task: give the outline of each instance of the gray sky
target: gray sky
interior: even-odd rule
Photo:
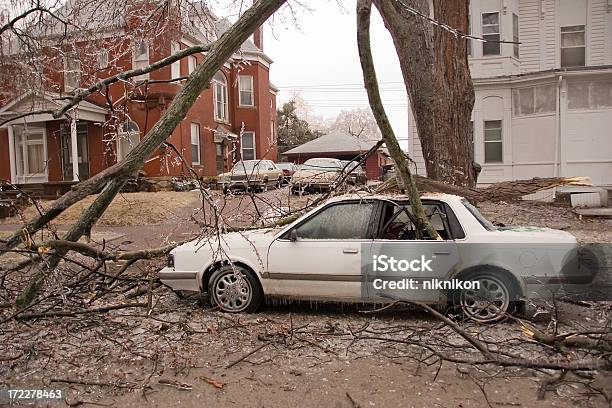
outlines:
[[[271,70],[271,80],[279,89],[277,104],[279,106],[291,98],[294,91],[298,91],[312,108],[314,115],[333,117],[342,110],[357,107],[368,107],[367,96],[363,86],[362,74],[357,50],[356,33],[355,0],[343,0],[344,9],[334,0],[321,0],[316,2],[307,2],[308,6],[313,8],[312,12],[302,10],[298,16],[299,29],[290,21],[281,22],[277,17],[272,25],[265,25],[264,40],[264,50],[274,61]],[[407,109],[407,97],[396,53],[391,38],[375,8],[372,20],[372,47],[383,101],[394,129],[404,148],[408,145],[406,141],[408,128]]]

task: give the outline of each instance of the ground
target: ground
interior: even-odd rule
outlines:
[[[122,304],[135,306],[105,313],[16,321],[8,319],[13,311],[6,303],[0,311],[0,345],[0,385],[66,389],[67,401],[48,406],[102,405],[127,407],[158,406],[242,406],[265,407],[288,406],[381,407],[394,406],[423,407],[539,407],[608,406],[601,392],[612,394],[610,377],[596,372],[592,389],[581,384],[582,378],[574,377],[547,392],[543,400],[538,400],[539,386],[554,372],[547,370],[530,370],[438,362],[420,346],[424,344],[471,350],[455,332],[424,312],[413,309],[366,313],[372,307],[278,302],[269,302],[261,311],[250,315],[229,315],[210,308],[202,295],[179,296],[163,286],[154,288],[148,307],[146,284],[142,286],[164,261],[139,262],[118,278],[111,279],[120,266],[108,262],[103,273],[108,277],[101,282],[65,266],[49,282],[64,282],[64,299],[52,300],[71,308],[86,309]],[[198,230],[188,218],[204,221],[196,193],[178,193],[171,215],[166,214],[147,225],[94,228],[92,240],[108,239],[108,245],[131,249],[155,246],[173,239],[184,239]],[[567,207],[524,203],[483,203],[480,207],[490,220],[509,225],[536,225],[565,229],[583,241],[612,242],[612,220],[580,219]],[[495,325],[466,324],[464,328],[481,340],[522,352],[525,357],[559,358],[556,351],[538,348],[524,336],[517,321],[508,321]],[[557,323],[561,332],[602,326],[609,321],[610,305],[594,308],[587,305],[561,304]],[[237,196],[225,203],[215,195],[226,217],[237,223],[250,223],[260,217],[248,196]],[[261,203],[281,202],[288,206],[305,204],[313,195],[286,202],[282,189],[257,195]],[[532,323],[544,330],[550,327],[551,314],[543,313]],[[143,206],[136,195],[125,194],[126,198]],[[12,274],[7,280],[7,286],[20,279]],[[15,226],[6,224],[1,230],[10,231]],[[8,297],[7,291],[2,289],[0,296]],[[45,312],[39,305],[32,310]]]

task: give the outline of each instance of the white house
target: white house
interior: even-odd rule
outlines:
[[[470,0],[471,35],[492,40],[520,41],[521,45],[478,42],[473,40],[469,44],[469,62],[475,90],[475,103],[472,115],[475,160],[483,166],[477,183],[484,184],[507,180],[557,176],[589,176],[596,186],[612,187],[612,0]],[[423,157],[411,110],[409,108],[409,152],[416,162],[418,174],[425,174]]]

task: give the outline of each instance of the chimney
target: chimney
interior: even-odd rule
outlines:
[[[263,50],[263,32],[262,27],[258,27],[254,33],[253,35],[253,39],[255,46],[259,48],[262,52]]]
[[[255,31],[253,35],[253,41],[256,47],[263,51],[263,31],[261,26],[255,30]],[[253,6],[257,1],[258,0],[253,0]]]

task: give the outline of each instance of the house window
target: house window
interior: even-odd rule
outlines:
[[[561,67],[585,66],[585,25],[577,25],[575,26],[571,26],[561,27]]]
[[[556,109],[556,86],[552,84],[539,86],[514,89],[512,90],[513,108],[513,116],[519,116],[543,113],[553,113]]]
[[[136,69],[144,68],[149,66],[149,49],[148,44],[145,40],[140,40],[135,46],[133,50],[133,68]],[[135,77],[135,79],[149,79],[149,74],[147,73]]]
[[[483,56],[492,55],[500,55],[500,37],[499,12],[493,13],[482,13],[482,29],[484,42],[483,43]]]
[[[243,132],[241,136],[241,156],[242,160],[254,160],[256,155],[255,150],[255,133],[249,131],[247,132]]]
[[[239,80],[240,106],[254,106],[253,76],[240,75]]]
[[[572,83],[568,84],[568,108],[572,110],[585,110],[589,109],[594,110],[612,108],[612,82],[580,82],[578,83]]]
[[[195,56],[189,56],[188,59],[188,73],[191,74],[195,69],[197,64],[197,60]]]
[[[191,123],[191,151],[192,165],[201,165],[200,144],[200,127],[198,123]]]
[[[171,79],[176,79],[181,77],[180,60],[176,61],[171,64]],[[171,55],[173,55],[178,52],[180,51],[180,44],[177,42],[172,41],[174,42],[171,42]]]
[[[96,65],[97,69],[103,69],[109,66],[109,55],[108,51],[104,50],[101,50],[96,56]]]
[[[132,121],[128,121],[121,124],[118,134],[117,151],[117,162],[124,160],[128,154],[140,141],[140,131],[138,125]]]
[[[220,71],[216,73],[213,79],[214,89],[214,112],[215,120],[224,122],[228,122],[228,105],[227,82],[225,77]]]
[[[81,75],[81,63],[78,57],[74,55],[67,55],[64,60],[64,85],[65,91],[73,90],[79,88],[80,81]]]
[[[484,121],[484,140],[485,148],[484,163],[499,163],[503,161],[502,151],[503,153],[502,144],[502,120],[496,120],[492,121]]]
[[[512,15],[513,19],[513,42],[515,42],[515,44],[513,44],[513,49],[514,57],[518,59],[519,57],[519,21],[518,15],[513,13]]]
[[[46,161],[46,157],[44,141],[44,129],[41,127],[30,126],[27,128],[23,126],[18,125],[14,126],[16,146],[17,175],[22,176],[42,175],[45,173]]]

